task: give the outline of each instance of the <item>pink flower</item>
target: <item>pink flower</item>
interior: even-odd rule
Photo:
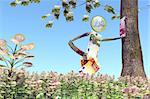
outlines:
[[[38,80],[37,83],[38,84],[40,84],[44,82],[42,80]]]
[[[130,88],[124,88],[122,91],[123,93],[128,94],[130,92]]]
[[[21,34],[16,34],[12,39],[11,41],[16,44],[18,44],[24,41],[25,39],[25,37]]]
[[[57,86],[61,84],[59,81],[56,81],[52,83],[52,85]]]
[[[22,50],[31,50],[36,46],[32,43],[24,45],[20,48],[22,48]]]
[[[135,95],[139,93],[139,88],[136,86],[130,86],[128,87],[123,89],[122,92],[127,95],[130,94]]]
[[[133,94],[137,94],[139,92],[139,88],[136,86],[132,86],[131,89],[131,93]]]

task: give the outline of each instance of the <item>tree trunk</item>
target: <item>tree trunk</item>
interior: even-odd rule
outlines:
[[[127,17],[126,24],[127,29],[127,33],[126,37],[122,39],[122,66],[123,64],[122,69],[121,76],[135,76],[133,77],[140,76],[146,78],[146,75],[144,70],[143,61],[142,51],[140,41],[138,26],[138,0],[121,0],[121,19],[124,15],[125,16]]]

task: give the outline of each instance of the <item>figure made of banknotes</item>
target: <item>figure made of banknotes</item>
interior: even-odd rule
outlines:
[[[78,36],[75,38],[69,41],[69,45],[75,52],[81,56],[81,67],[79,71],[83,76],[91,76],[95,74],[100,68],[100,65],[98,59],[98,55],[101,42],[108,41],[110,41],[120,39],[125,37],[126,35],[126,30],[125,23],[126,17],[123,17],[120,21],[120,35],[119,37],[111,38],[105,38],[103,39],[101,35],[99,33],[103,31],[104,30],[106,26],[106,22],[104,18],[100,16],[97,16],[93,17],[93,18],[91,22],[92,32],[88,32]],[[87,51],[85,52],[81,50],[73,44],[73,42],[81,38],[85,37],[88,36],[89,36],[89,41]]]

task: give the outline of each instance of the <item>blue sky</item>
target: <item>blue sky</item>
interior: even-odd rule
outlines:
[[[9,40],[13,35],[17,33],[21,33],[25,35],[27,41],[23,42],[26,44],[31,42],[35,43],[36,47],[32,52],[35,57],[33,61],[34,66],[28,70],[32,72],[35,71],[41,72],[44,71],[55,71],[61,73],[66,73],[72,70],[77,72],[80,66],[80,56],[73,52],[68,45],[68,41],[77,36],[86,32],[92,31],[89,23],[82,23],[82,16],[86,13],[84,9],[84,5],[79,7],[75,10],[73,10],[74,14],[74,21],[69,23],[65,21],[64,17],[61,15],[59,20],[54,22],[54,25],[52,29],[47,29],[43,26],[50,20],[50,18],[45,21],[41,20],[41,16],[51,11],[53,4],[60,4],[57,0],[53,0],[49,2],[51,0],[42,0],[41,4],[35,5],[37,4],[32,4],[27,7],[18,6],[15,8],[10,7],[9,4],[12,0],[1,0],[0,3],[0,38]],[[121,40],[109,42],[102,43],[99,54],[99,60],[101,65],[101,69],[100,73],[105,74],[114,75],[118,78],[121,72]],[[146,8],[141,10],[139,14],[139,28],[142,46],[144,62],[146,74],[150,77],[150,54],[148,51],[150,48],[148,47],[149,43],[148,44],[150,35],[148,27],[149,23],[149,13],[150,9],[146,7],[150,2],[147,0],[139,0],[139,8]],[[107,26],[105,30],[101,34],[104,38],[111,37],[115,37],[119,36],[119,20],[111,21],[111,15],[103,10],[103,6],[91,12],[90,20],[94,16],[99,15],[105,18],[107,22]],[[120,7],[120,0],[101,0],[102,5],[108,4],[112,5],[119,13]],[[86,50],[87,44],[88,42],[88,38],[84,38],[75,42],[75,43],[80,49]],[[80,5],[84,0],[78,0]]]

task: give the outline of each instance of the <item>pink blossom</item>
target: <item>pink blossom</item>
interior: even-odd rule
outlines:
[[[56,81],[51,84],[57,86],[61,84],[59,81]]]
[[[23,50],[31,50],[36,46],[32,43],[24,45],[20,48]]]
[[[130,91],[130,89],[128,88],[124,88],[122,91],[123,93],[128,94]]]
[[[21,34],[16,34],[12,39],[11,41],[16,44],[18,44],[24,41],[25,39],[25,37]]]

